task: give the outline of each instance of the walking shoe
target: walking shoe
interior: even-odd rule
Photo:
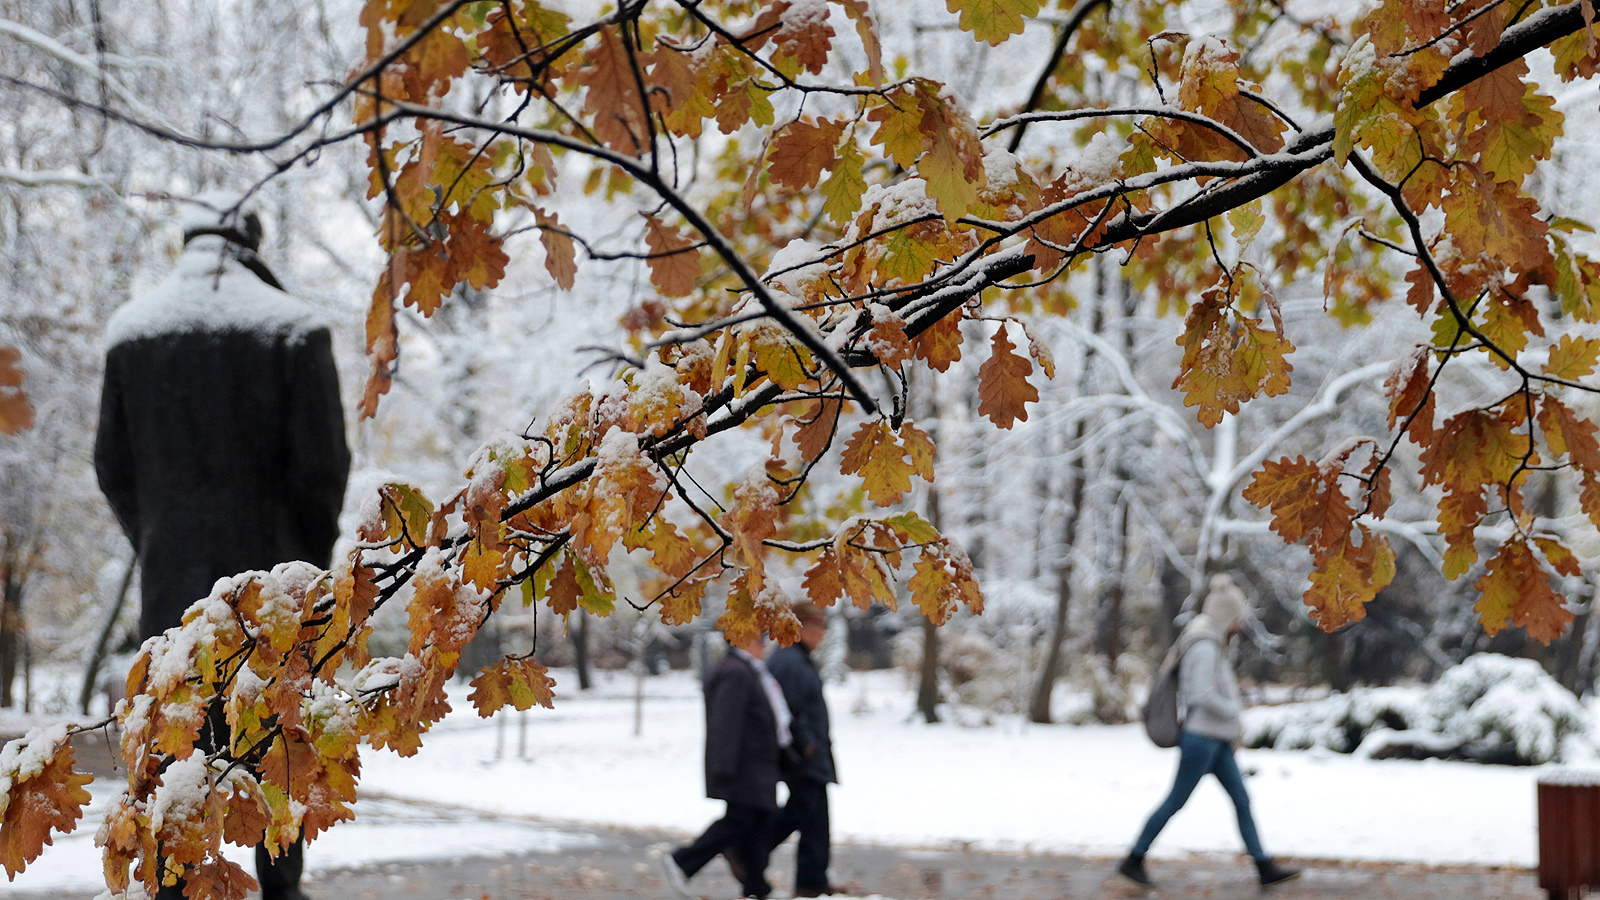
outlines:
[[[812,898],[848,893],[838,886],[831,884],[823,885],[809,885],[805,886],[795,885],[794,898]]]
[[[1154,883],[1147,874],[1144,864],[1144,857],[1130,854],[1119,864],[1117,871],[1126,878],[1142,886],[1150,886]]]
[[[1301,870],[1279,866],[1274,860],[1270,859],[1256,861],[1261,886],[1269,886],[1279,884],[1293,879],[1301,875]]]
[[[678,900],[698,900],[697,895],[690,891],[687,877],[683,870],[671,854],[671,845],[659,844],[649,848],[648,854],[665,884]]]

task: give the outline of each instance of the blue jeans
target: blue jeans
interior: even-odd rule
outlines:
[[[1175,781],[1168,796],[1148,820],[1132,850],[1133,855],[1143,856],[1169,820],[1186,802],[1204,774],[1214,774],[1234,803],[1241,836],[1251,857],[1259,861],[1269,859],[1261,846],[1250,808],[1248,796],[1230,743],[1217,739],[1185,733],[1180,740],[1180,757]]]

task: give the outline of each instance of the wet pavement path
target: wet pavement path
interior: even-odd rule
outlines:
[[[915,849],[848,844],[835,847],[834,880],[860,896],[880,895],[901,900],[1077,900],[1081,898],[1262,898],[1248,859],[1206,856],[1170,860],[1152,859],[1148,865],[1158,887],[1141,891],[1112,872],[1115,859],[949,849]],[[467,857],[316,872],[304,885],[313,900],[634,900],[638,898],[671,898],[648,861],[647,850],[655,842],[683,842],[689,835],[619,828],[566,825],[544,821],[540,825],[566,834],[565,849],[533,850],[486,858]],[[1285,860],[1307,869],[1302,879],[1270,890],[1266,895],[1283,900],[1370,900],[1377,897],[1405,900],[1532,900],[1543,897],[1532,873],[1521,869],[1435,868],[1404,865]],[[392,815],[442,828],[494,819],[475,812],[385,800],[373,805],[363,801],[364,814]],[[733,900],[739,891],[720,859],[691,881],[691,887],[708,900]],[[788,888],[793,869],[792,842],[775,855],[769,874],[780,892]],[[0,886],[0,895],[25,900],[87,900],[93,893],[7,891]],[[506,819],[526,826],[528,818]],[[308,855],[315,863],[315,844]]]

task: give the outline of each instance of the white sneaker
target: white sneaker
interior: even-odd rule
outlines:
[[[649,848],[648,854],[666,885],[677,900],[699,900],[697,895],[690,891],[687,877],[671,854],[672,846],[668,844],[657,844]]]

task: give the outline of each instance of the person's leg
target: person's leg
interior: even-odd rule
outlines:
[[[1152,813],[1130,853],[1133,858],[1142,858],[1170,818],[1185,804],[1201,777],[1213,768],[1215,755],[1224,745],[1222,741],[1184,733],[1180,743],[1180,758],[1173,786],[1163,803]]]
[[[671,852],[671,856],[687,878],[691,877],[730,845],[740,834],[740,810],[747,807],[729,802],[723,817],[711,823],[696,840]]]
[[[829,888],[828,868],[830,859],[830,826],[826,783],[810,779],[797,779],[791,786],[790,808],[798,805],[797,812],[799,836],[796,857],[795,891],[803,897],[807,891],[820,892]]]
[[[1253,859],[1259,862],[1269,859],[1262,848],[1252,814],[1248,795],[1231,746],[1223,743],[1211,769],[1232,800],[1235,807],[1241,836],[1248,852]]]
[[[304,896],[299,887],[302,875],[304,842],[303,837],[281,852],[276,859],[271,856],[265,844],[258,844],[255,849],[256,864],[262,900],[299,900]]]
[[[730,855],[736,858],[743,870],[739,875],[743,894],[748,897],[766,898],[771,892],[771,886],[765,876],[771,850],[770,837],[775,810],[752,806],[741,806],[739,811],[738,832],[729,847]]]
[[[796,785],[798,781],[784,781],[788,789],[788,797],[784,805],[772,817],[768,843],[769,855],[792,834],[801,827],[801,802],[796,800]]]

